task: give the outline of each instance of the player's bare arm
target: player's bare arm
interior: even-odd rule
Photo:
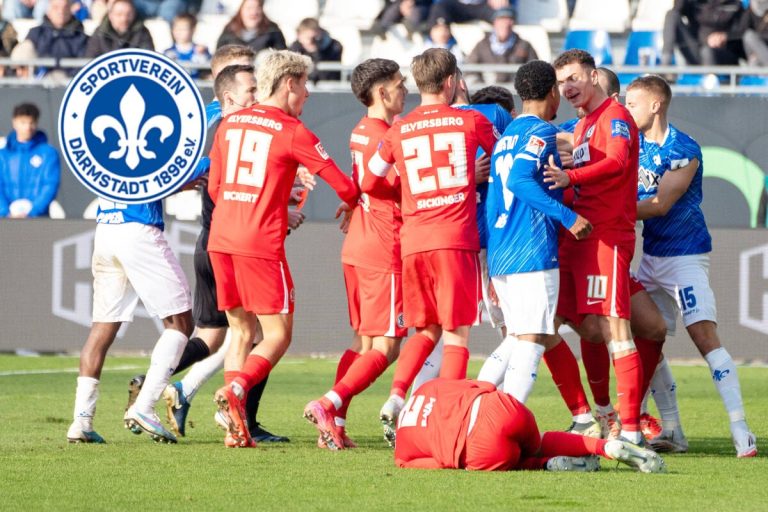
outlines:
[[[561,132],[557,134],[556,139],[558,152],[562,163],[562,168],[571,168],[574,166],[573,151],[573,133]]]
[[[593,228],[590,222],[585,218],[580,215],[578,215],[576,220],[572,226],[568,228],[570,232],[574,235],[577,240],[581,240],[589,236]]]
[[[482,156],[475,160],[475,184],[477,185],[488,182],[489,177],[490,173],[491,162],[489,154],[483,154]]]
[[[637,207],[637,219],[640,220],[666,215],[672,207],[688,189],[699,167],[699,160],[694,157],[688,164],[673,171],[665,173],[662,178],[659,185],[656,196],[638,202]]]

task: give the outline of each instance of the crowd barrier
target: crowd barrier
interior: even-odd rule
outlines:
[[[0,285],[0,352],[26,351],[41,352],[74,352],[80,349],[89,331],[92,297],[91,257],[95,224],[91,221],[0,220],[0,258],[3,262]],[[334,224],[309,222],[286,238],[287,256],[296,287],[296,314],[291,355],[334,354],[342,352],[351,340],[339,253],[343,236]],[[744,361],[768,361],[768,231],[747,229],[715,229],[713,233],[713,246],[710,274],[717,301],[720,337],[735,358]],[[152,349],[162,327],[160,320],[152,319],[140,308],[134,321],[121,329],[113,350],[144,351]],[[192,257],[200,225],[194,223],[170,222],[166,228],[166,236],[181,262],[189,279],[193,285]],[[677,335],[668,339],[664,351],[672,358],[700,359],[682,326],[678,324]],[[474,354],[489,354],[499,341],[495,332],[487,325],[472,329],[470,347]],[[571,345],[578,351],[578,343]]]

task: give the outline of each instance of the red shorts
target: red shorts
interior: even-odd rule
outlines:
[[[402,290],[402,273],[388,273],[371,270],[352,265],[343,264],[343,269],[348,301],[350,323],[353,330],[360,335],[373,336],[403,337],[407,334],[407,330],[404,326]]]
[[[467,437],[464,455],[461,467],[470,470],[508,470],[516,467],[521,458],[529,457],[538,450],[540,443],[540,436],[537,424],[532,412],[512,397],[501,392],[482,394],[477,418]]]
[[[209,252],[212,267],[214,272],[219,310],[225,311],[242,306],[246,311],[262,315],[275,314],[292,314],[294,309],[295,290],[288,266],[286,261],[273,260],[235,255],[217,252]]]
[[[560,287],[557,314],[578,324],[583,316],[590,314],[630,319],[630,264],[634,251],[634,242],[623,242],[610,245],[602,240],[567,241],[562,244],[560,252]]]
[[[637,279],[633,273],[630,273],[629,289],[630,297],[631,297],[638,293],[646,290],[642,283]]]
[[[482,285],[478,253],[473,251],[449,249],[442,249],[407,255],[403,261],[403,295],[405,319],[405,326],[420,328],[435,324],[446,330],[453,330],[461,326],[477,325],[482,297]]]

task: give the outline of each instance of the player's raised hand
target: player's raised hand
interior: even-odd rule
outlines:
[[[342,202],[339,206],[336,211],[335,218],[338,219],[342,217],[340,222],[339,227],[342,232],[346,234],[348,231],[353,211],[353,210],[346,202]]]
[[[557,167],[554,161],[554,156],[550,154],[548,163],[545,167],[544,174],[545,177],[543,181],[546,183],[550,183],[549,189],[567,188],[570,184],[570,179],[567,173],[563,171],[560,167]]]
[[[592,231],[593,227],[589,221],[580,215],[577,215],[577,218],[575,222],[568,230],[574,235],[577,240],[581,240],[587,237]]]
[[[558,133],[556,137],[557,148],[562,164],[562,168],[571,168],[574,166],[573,153],[573,135],[569,133]]]
[[[483,154],[480,158],[476,159],[475,164],[475,181],[476,185],[482,184],[487,182],[490,174],[491,160],[489,155]]]
[[[316,185],[316,181],[315,176],[311,174],[307,168],[303,166],[299,166],[297,170],[297,176],[302,186],[308,190],[312,191]]]

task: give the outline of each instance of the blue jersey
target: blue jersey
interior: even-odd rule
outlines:
[[[660,182],[664,174],[685,166],[695,157],[699,162],[699,166],[687,190],[670,209],[666,215],[645,220],[643,232],[643,250],[645,254],[662,257],[707,253],[711,251],[711,240],[701,208],[702,195],[703,164],[700,146],[695,140],[670,124],[662,146],[648,140],[640,133],[638,200],[644,200],[655,196]]]
[[[499,133],[503,133],[507,127],[513,120],[511,114],[502,107],[495,103],[493,104],[479,104],[458,106],[457,108],[464,109],[471,109],[479,112],[491,122]],[[477,205],[477,221],[481,248],[487,247],[488,234],[485,213],[486,209],[485,204],[488,192],[488,182],[476,185]],[[478,148],[476,158],[478,158],[484,154],[483,148]]]
[[[99,206],[96,217],[97,223],[114,224],[120,224],[134,222],[157,227],[162,230],[164,229],[163,210],[162,200],[141,204],[125,204],[99,199]],[[209,127],[221,118],[221,109],[219,101],[215,100],[206,106],[206,115]],[[194,181],[208,171],[210,161],[207,155],[201,158],[197,165],[193,174],[188,181]]]
[[[570,133],[574,133],[575,127],[580,119],[578,118],[574,118],[561,123],[558,127],[560,131]]]
[[[546,270],[558,267],[558,237],[559,223],[568,228],[576,222],[577,214],[562,204],[562,189],[551,190],[544,182],[543,170],[551,154],[557,166],[561,166],[556,143],[557,127],[535,116],[527,114],[517,117],[496,144],[492,159],[490,187],[487,204],[487,214],[489,235],[487,257],[490,276]]]

